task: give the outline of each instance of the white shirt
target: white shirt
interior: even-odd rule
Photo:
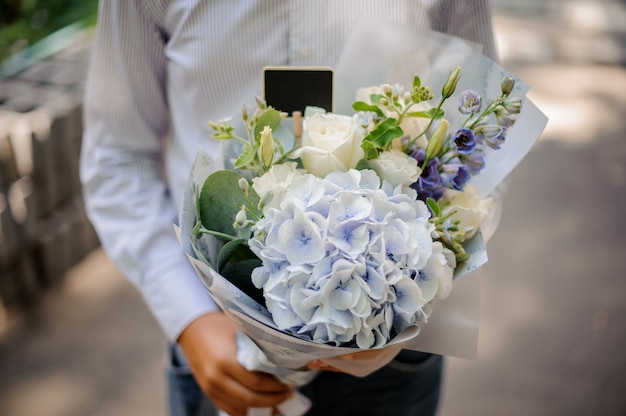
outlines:
[[[487,55],[493,57],[495,53],[488,0],[212,0],[145,0],[105,0],[100,2],[99,21],[93,47],[84,105],[85,127],[81,161],[81,172],[87,209],[106,251],[124,275],[139,289],[152,312],[170,340],[174,340],[193,319],[217,309],[186,258],[174,234],[182,192],[198,147],[202,146],[217,156],[220,144],[212,138],[207,121],[218,121],[236,114],[243,103],[261,93],[261,69],[268,65],[332,66],[336,63],[353,26],[361,16],[367,15],[442,31],[483,44]]]

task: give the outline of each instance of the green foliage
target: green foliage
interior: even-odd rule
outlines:
[[[221,170],[212,174],[206,179],[199,197],[197,210],[198,222],[194,230],[193,234],[197,235],[205,233],[226,241],[219,251],[216,265],[217,271],[229,281],[259,303],[264,304],[262,290],[257,288],[252,284],[250,276],[254,268],[261,266],[261,262],[250,249],[247,242],[251,235],[250,229],[246,227],[237,229],[232,225],[243,205],[253,215],[259,215],[257,208],[259,201],[258,195],[251,187],[245,191],[238,185],[243,176],[233,171]]]
[[[17,51],[33,44],[54,32],[64,27],[74,23],[80,22],[87,26],[94,26],[97,20],[98,0],[2,0],[0,4],[0,63]]]
[[[384,117],[384,113],[383,112],[378,106],[369,104],[361,101],[358,101],[353,103],[352,107],[355,111],[359,111],[374,112],[380,117]]]
[[[265,126],[269,126],[272,131],[276,130],[280,124],[282,119],[280,114],[277,110],[270,108],[266,109],[259,118],[255,126],[255,138],[258,144],[258,142],[260,135],[263,130]]]
[[[356,166],[357,171],[358,170],[373,170],[373,166],[370,161],[372,159],[360,159]]]
[[[257,154],[256,149],[249,144],[245,144],[240,155],[237,159],[234,165],[235,169],[244,169],[248,166],[252,164]]]
[[[381,123],[364,138],[364,143],[369,142],[373,144],[380,149],[386,149],[393,139],[403,136],[403,131],[397,124],[397,120],[393,118],[387,118]]]
[[[232,237],[248,238],[242,232],[250,232],[246,230],[236,230],[233,225],[237,214],[241,209],[242,206],[246,206],[252,212],[256,212],[259,198],[253,189],[250,188],[247,195],[239,186],[239,181],[243,176],[233,171],[221,170],[212,174],[206,179],[201,192],[199,200],[199,219],[205,229]]]
[[[427,198],[427,204],[431,211],[434,217],[439,217],[441,214],[441,210],[438,204],[435,200],[431,198]]]
[[[429,118],[436,119],[440,119],[444,116],[445,112],[442,109],[432,108],[427,111],[410,112],[406,113],[406,116],[410,117]]]
[[[231,262],[225,265],[225,267],[219,273],[226,278],[226,279],[261,305],[265,305],[265,302],[262,289],[259,289],[254,286],[250,277],[254,269],[262,265],[261,259],[255,258],[248,259],[236,262]],[[247,249],[247,246],[242,246],[238,246]]]

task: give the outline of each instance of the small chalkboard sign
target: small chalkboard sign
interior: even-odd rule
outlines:
[[[331,68],[323,67],[267,67],[263,69],[264,98],[268,105],[291,116],[295,112],[304,113],[306,106],[314,106],[323,108],[329,112],[333,112],[333,72]]]

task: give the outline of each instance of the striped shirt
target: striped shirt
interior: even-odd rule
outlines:
[[[371,16],[441,31],[481,43],[487,56],[495,57],[489,0],[184,0],[105,0],[100,2],[99,21],[94,41],[84,104],[85,127],[81,160],[81,172],[87,209],[105,250],[121,271],[138,289],[169,339],[173,341],[192,320],[217,308],[186,258],[174,233],[184,186],[199,145],[218,156],[219,143],[211,138],[207,122],[229,118],[238,112],[242,103],[262,93],[261,73],[262,67],[276,65],[309,66],[335,66],[353,27],[361,17]]]

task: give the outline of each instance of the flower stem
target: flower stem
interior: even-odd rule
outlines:
[[[207,234],[212,235],[216,237],[222,238],[230,241],[233,240],[237,239],[238,237],[227,234],[212,230],[209,230],[203,227],[201,227],[197,232],[201,234]]]
[[[433,123],[435,118],[442,106],[446,99],[442,97],[439,102],[428,124],[424,130],[418,135],[409,142],[405,148],[406,149],[408,150],[415,142],[429,130]]]

